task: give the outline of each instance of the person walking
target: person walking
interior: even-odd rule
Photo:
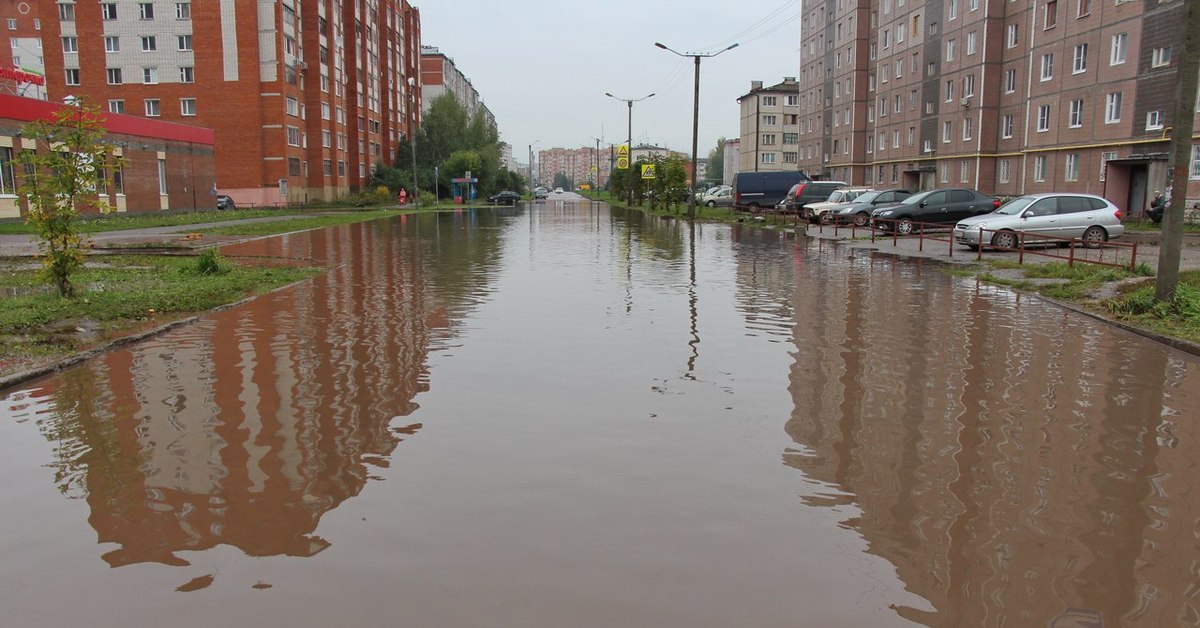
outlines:
[[[1165,201],[1160,191],[1155,191],[1147,215],[1156,226],[1161,223],[1163,217],[1165,206]]]
[[[398,196],[398,201],[400,206],[405,206],[407,202],[408,194],[406,188],[402,186],[399,191]]]

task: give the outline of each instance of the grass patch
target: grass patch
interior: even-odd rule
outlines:
[[[216,210],[166,214],[110,214],[94,218],[81,218],[78,223],[80,231],[86,233],[95,233],[145,228],[174,226],[272,216],[284,216],[292,214],[283,210],[260,209],[217,211]],[[0,227],[0,234],[36,234],[34,227],[23,222],[1,222]]]
[[[1107,313],[1122,321],[1142,326],[1162,334],[1200,343],[1200,270],[1181,272],[1174,299],[1169,302],[1159,302],[1154,299],[1155,285],[1142,286],[1102,303]]]
[[[0,376],[86,348],[100,337],[140,328],[156,320],[164,322],[229,303],[313,276],[322,270],[314,267],[269,267],[245,266],[216,255],[204,263],[197,257],[128,255],[89,259],[89,265],[72,278],[82,289],[78,299],[66,299],[44,289],[38,275],[38,269],[27,264],[0,264],[0,286],[8,292],[0,302]],[[213,267],[222,272],[205,272]]]
[[[221,235],[248,236],[262,236],[308,230],[372,220],[398,215],[402,212],[392,209],[374,209],[363,211],[340,213],[336,215],[305,217],[299,217],[285,220],[257,223],[248,223],[200,230],[203,233]]]

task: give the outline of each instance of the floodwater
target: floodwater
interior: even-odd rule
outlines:
[[[0,395],[0,622],[7,626],[420,626],[424,627],[1173,626],[1200,624],[1199,360],[1044,302],[946,274],[939,267],[740,226],[686,224],[579,202],[412,216],[238,245],[228,254],[285,256],[329,265],[327,274]]]

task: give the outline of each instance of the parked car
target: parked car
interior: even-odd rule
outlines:
[[[1108,200],[1096,195],[1068,193],[1042,193],[1015,197],[994,212],[960,221],[954,227],[954,239],[974,249],[980,247],[981,239],[999,248],[1016,248],[1023,233],[1026,240],[1044,238],[1082,238],[1086,246],[1094,249],[1108,240],[1120,237],[1124,232],[1121,210]]]
[[[722,189],[727,188],[731,190],[731,186],[721,185],[716,186],[712,186],[705,189],[700,189],[696,191],[696,199],[698,204],[704,204],[705,197],[715,194]]]
[[[999,200],[972,189],[935,189],[913,195],[894,205],[876,208],[872,213],[872,223],[877,227],[884,230],[891,230],[894,225],[898,234],[909,234],[914,232],[917,226],[913,223],[932,223],[952,225],[966,218],[992,212],[1000,206]]]
[[[733,188],[734,204],[738,207],[744,207],[754,211],[772,208],[780,198],[784,198],[789,190],[797,183],[801,181],[808,181],[810,177],[799,171],[783,171],[781,172],[740,172],[735,175]]]
[[[870,188],[863,187],[853,188],[848,186],[836,189],[830,193],[826,200],[819,202],[813,202],[804,206],[805,217],[811,221],[820,222],[824,224],[831,224],[833,217],[832,210],[839,208],[854,201],[860,195],[870,190]]]
[[[860,195],[851,202],[830,211],[832,220],[839,223],[848,223],[852,222],[857,226],[863,227],[869,224],[872,211],[878,207],[895,204],[912,195],[909,191],[902,189],[891,189],[887,190],[871,190]]]
[[[216,209],[221,211],[237,209],[235,203],[231,197],[227,195],[217,195],[216,200]]]
[[[711,190],[702,198],[702,203],[709,207],[715,207],[719,206],[728,207],[733,205],[733,191],[731,187],[723,186],[715,189],[715,191]]]
[[[488,197],[487,200],[489,203],[505,205],[513,205],[515,206],[520,199],[520,195],[513,191],[505,190]]]
[[[835,181],[801,181],[792,187],[785,196],[787,200],[785,210],[807,216],[806,207],[811,204],[826,201],[835,190],[848,186],[845,182]]]

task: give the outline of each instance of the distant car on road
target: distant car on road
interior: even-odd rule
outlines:
[[[548,191],[544,188],[536,188],[534,191],[534,196],[535,200],[546,199],[549,195]]]
[[[1009,249],[1016,248],[1023,233],[1027,241],[1040,238],[1082,238],[1086,247],[1095,248],[1108,240],[1120,237],[1124,232],[1121,210],[1108,200],[1096,195],[1068,193],[1042,193],[1015,197],[994,212],[962,220],[953,227],[955,240],[973,249],[978,248],[981,239],[995,247]]]
[[[227,195],[218,195],[216,202],[216,209],[221,211],[237,209],[235,203],[231,197]]]
[[[506,190],[488,197],[487,201],[490,203],[505,205],[515,205],[520,199],[520,195],[513,191]]]
[[[561,194],[564,192],[562,187],[556,187],[554,191],[555,194]]]

